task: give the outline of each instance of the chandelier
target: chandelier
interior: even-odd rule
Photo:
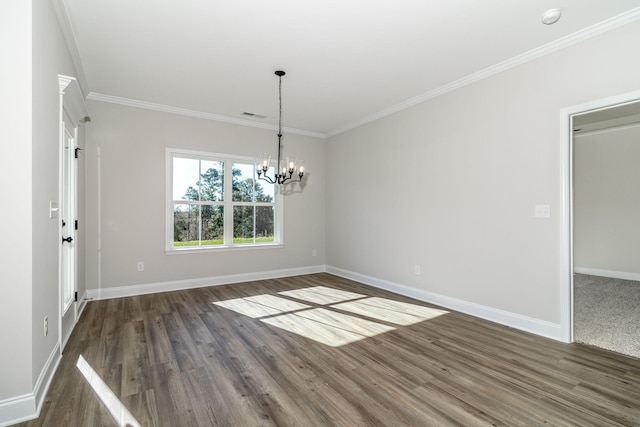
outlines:
[[[260,155],[256,160],[256,168],[258,179],[266,181],[272,184],[288,184],[294,182],[301,182],[304,174],[304,162],[291,156],[284,159],[281,158],[282,119],[282,77],[286,72],[279,70],[275,72],[279,79],[279,111],[278,142],[277,165],[273,177],[268,176],[267,173],[271,163],[271,156],[266,153]]]

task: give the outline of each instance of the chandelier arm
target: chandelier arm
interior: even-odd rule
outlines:
[[[278,183],[279,184],[284,185],[297,182],[302,182],[302,178],[299,174],[297,179],[293,179],[293,174],[290,173],[288,178],[285,174],[279,176]]]
[[[271,184],[273,184],[277,182],[270,177],[265,174],[264,176],[259,175],[258,178],[258,180],[263,180],[269,182]]]

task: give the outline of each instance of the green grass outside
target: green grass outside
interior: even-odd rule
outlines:
[[[209,240],[199,241],[195,240],[182,242],[183,241],[174,241],[174,247],[187,247],[206,246],[210,246],[223,245],[224,243],[223,239],[216,239],[214,240]],[[254,242],[253,238],[234,238],[233,243],[236,244],[253,244]],[[255,239],[255,243],[274,243],[274,237],[259,237]]]

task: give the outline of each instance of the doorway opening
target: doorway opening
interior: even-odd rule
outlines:
[[[637,166],[640,149],[640,90],[630,93],[569,108],[562,111],[563,149],[563,275],[561,324],[563,339],[567,342],[580,342],[639,357],[640,347],[635,330],[635,322],[631,317],[640,311],[640,260],[637,256],[637,243],[632,234],[640,229],[637,212],[640,208],[640,195],[635,184],[640,177],[637,167],[628,163],[634,159]]]

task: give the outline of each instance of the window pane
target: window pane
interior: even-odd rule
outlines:
[[[232,200],[235,202],[252,202],[254,195],[254,178],[253,174],[254,168],[253,164],[234,163],[232,168],[233,172],[233,179],[232,183],[233,191],[233,196]]]
[[[234,244],[250,243],[254,243],[254,206],[234,206],[233,214],[234,218]]]
[[[202,207],[202,245],[222,245],[224,242],[224,206],[219,206],[203,205]]]
[[[274,242],[274,207],[270,206],[256,206],[255,234],[257,243]]]
[[[208,201],[219,201],[223,200],[224,174],[224,162],[214,161],[202,160],[200,165],[201,169],[201,174],[199,184],[200,184],[201,200]]]
[[[224,243],[223,222],[223,206],[176,204],[174,206],[174,247],[222,245]]]
[[[197,205],[181,204],[174,204],[174,246],[199,246],[199,210]]]
[[[173,159],[173,189],[172,200],[198,200],[199,165],[200,161],[196,159],[190,159],[175,157]]]
[[[259,202],[274,202],[274,190],[275,186],[273,184],[257,182],[255,187],[256,201]]]

